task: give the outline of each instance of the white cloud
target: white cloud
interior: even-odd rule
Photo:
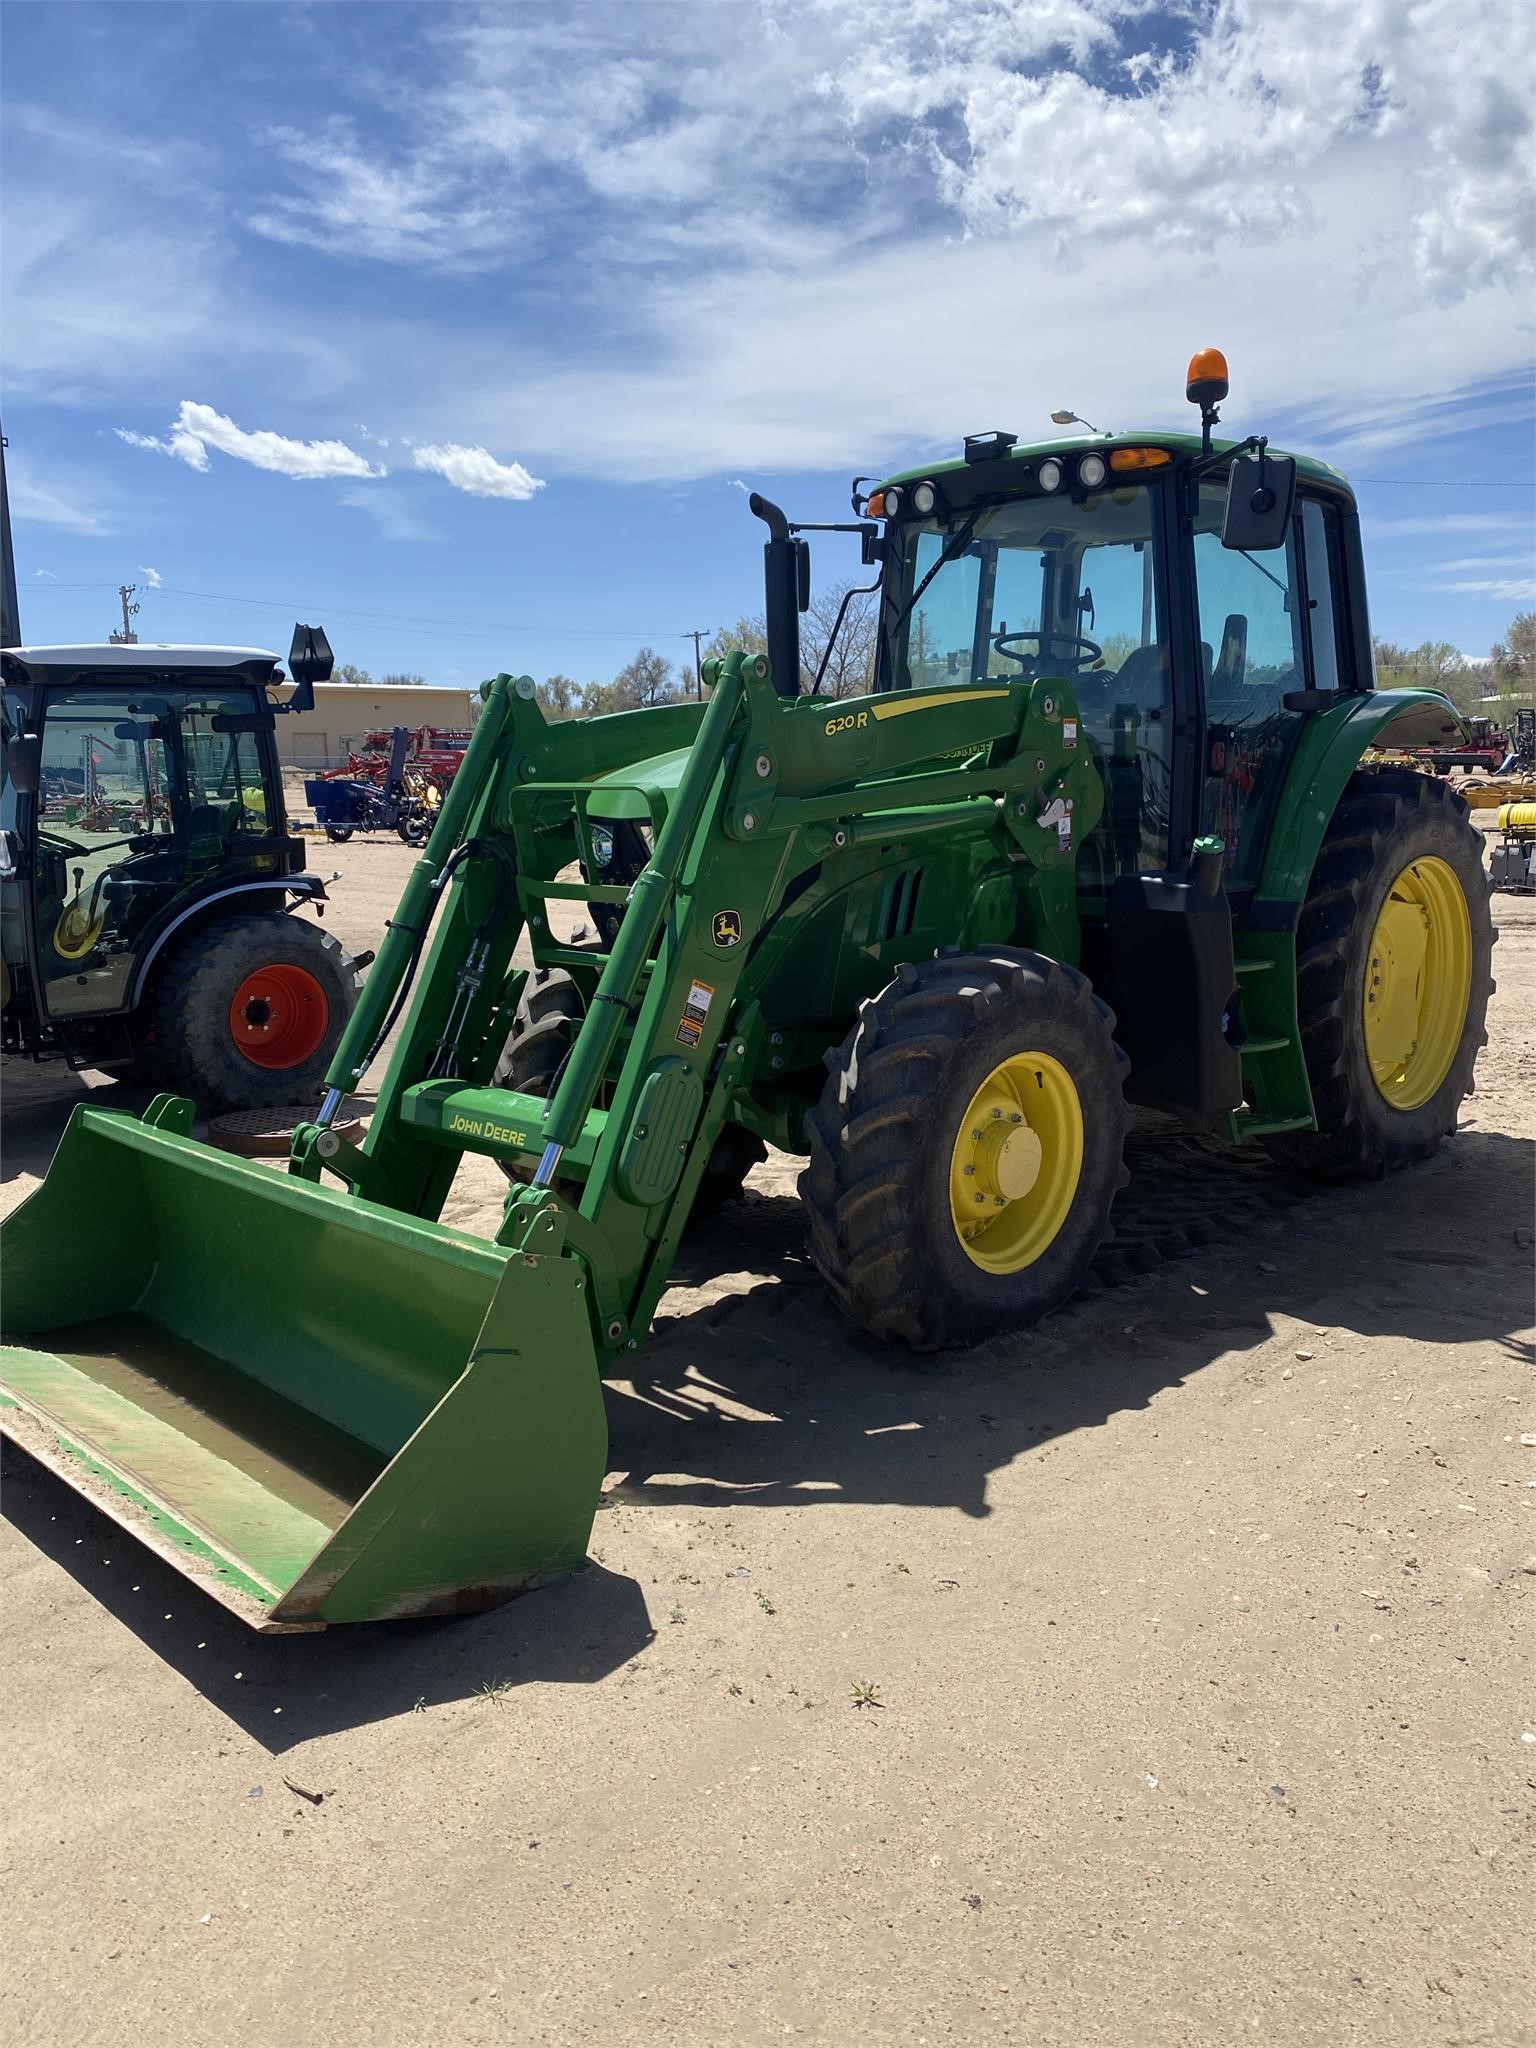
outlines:
[[[14,448],[10,452],[7,483],[10,507],[14,521],[51,526],[86,537],[112,532],[111,494],[92,478],[52,464],[46,477],[34,468],[29,458]]]
[[[1456,580],[1434,586],[1449,593],[1482,596],[1503,602],[1525,602],[1536,598],[1536,576],[1521,578],[1497,579]]]
[[[526,501],[544,486],[544,480],[533,476],[521,463],[501,464],[482,447],[446,443],[421,445],[413,447],[413,463],[416,468],[439,474],[455,488],[473,495]]]
[[[370,514],[385,540],[412,542],[433,540],[441,538],[419,515],[410,503],[391,487],[387,490],[370,487],[346,490],[341,495],[340,503]]]
[[[1533,50],[1527,0],[1481,0],[1473,35],[1461,0],[1231,0],[1162,9],[1127,0],[782,0],[767,8],[650,8],[592,0],[580,10],[445,11],[408,96],[391,88],[385,147],[338,122],[322,138],[278,130],[272,148],[295,177],[251,219],[257,232],[334,251],[435,268],[494,266],[529,248],[598,244],[612,265],[633,270],[702,256],[803,266],[895,233],[909,240],[934,227],[995,239],[1040,227],[1062,260],[1085,267],[1110,237],[1149,240],[1216,261],[1221,241],[1309,235],[1319,222],[1317,174],[1376,155],[1395,164],[1391,210],[1355,220],[1349,274],[1362,282],[1406,267],[1419,289],[1443,298],[1528,275],[1532,117],[1520,82]]]
[[[267,138],[273,152],[301,173],[301,194],[272,196],[249,217],[248,226],[268,239],[329,252],[448,268],[473,264],[507,242],[507,219],[499,208],[472,199],[468,169],[429,150],[398,168],[367,156],[348,123],[337,121],[323,137],[278,128]]]
[[[1532,531],[1530,516],[1516,513],[1455,513],[1370,520],[1373,533],[1400,536],[1426,536],[1450,533],[1501,533],[1512,539],[1516,530]]]
[[[207,405],[184,400],[165,440],[116,427],[113,433],[132,446],[172,455],[200,472],[209,469],[208,448],[263,469],[299,480],[348,477],[371,478],[388,474],[344,443],[336,440],[299,441],[268,430],[246,431]]]
[[[141,565],[139,572],[144,579],[146,587],[151,590],[159,590],[162,586],[162,578],[159,571],[152,567]]]
[[[40,568],[34,571],[34,575],[35,579],[39,580],[58,581],[57,576],[52,572]]]

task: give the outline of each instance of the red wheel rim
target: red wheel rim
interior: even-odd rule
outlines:
[[[324,989],[313,974],[299,966],[279,962],[254,971],[240,983],[229,1008],[229,1025],[235,1044],[250,1062],[268,1071],[299,1067],[319,1049],[325,1038],[329,1022],[329,1004]]]

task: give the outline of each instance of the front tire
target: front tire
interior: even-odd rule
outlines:
[[[1029,951],[999,946],[901,967],[894,982],[862,1007],[855,1029],[828,1059],[829,1079],[809,1123],[810,1161],[798,1184],[809,1218],[811,1255],[843,1311],[874,1334],[923,1350],[974,1343],[1036,1321],[1077,1292],[1104,1237],[1123,1173],[1126,1056],[1113,1041],[1113,1015],[1078,971]]]
[[[1285,1162],[1319,1177],[1376,1176],[1432,1154],[1455,1127],[1461,1101],[1472,1092],[1475,1056],[1485,1042],[1493,931],[1481,840],[1460,798],[1442,780],[1387,768],[1356,773],[1327,828],[1298,928],[1298,1012],[1318,1131],[1270,1141]]]
[[[550,1096],[585,1015],[585,1006],[573,978],[562,969],[536,968],[526,987],[493,1077],[492,1086],[546,1099]],[[763,1141],[741,1127],[727,1122],[713,1145],[696,1201],[712,1213],[720,1204],[741,1197],[747,1173],[768,1156]],[[509,1181],[530,1181],[532,1169],[526,1162],[498,1160]],[[578,1205],[583,1191],[579,1182],[556,1180],[557,1192]]]
[[[305,1104],[314,1099],[362,984],[340,942],[319,927],[284,914],[248,914],[205,926],[184,940],[160,974],[152,1002],[156,1059],[171,1086],[209,1112]]]

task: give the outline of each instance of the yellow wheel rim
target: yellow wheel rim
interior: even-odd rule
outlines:
[[[1376,1087],[1393,1107],[1407,1112],[1426,1104],[1446,1078],[1459,1046],[1469,1004],[1471,980],[1471,926],[1465,895],[1455,873],[1444,861],[1429,856],[1409,864],[1396,878],[1382,906],[1370,942],[1363,993],[1364,1038]]]
[[[953,1227],[968,1258],[982,1271],[1012,1275],[1036,1262],[1056,1239],[1073,1204],[1083,1165],[1084,1140],[1081,1104],[1071,1076],[1059,1062],[1045,1053],[1026,1051],[1011,1056],[993,1070],[973,1096],[961,1121],[950,1163],[950,1199]]]

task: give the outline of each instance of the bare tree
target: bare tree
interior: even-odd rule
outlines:
[[[877,596],[845,581],[832,584],[815,597],[800,622],[800,687],[810,692],[825,659],[821,693],[838,698],[872,691],[878,638]],[[706,657],[720,657],[737,648],[753,654],[767,651],[765,620],[761,614],[740,618],[734,626],[717,631],[705,650]],[[844,598],[848,599],[846,612],[842,612]]]
[[[608,685],[589,684],[582,693],[581,715],[591,716],[679,701],[684,693],[678,673],[673,663],[649,647],[643,647]]]
[[[822,671],[821,694],[837,697],[865,694],[873,689],[878,637],[877,596],[845,580],[828,586],[824,592],[816,596],[801,621],[801,652],[802,688],[810,689]]]

